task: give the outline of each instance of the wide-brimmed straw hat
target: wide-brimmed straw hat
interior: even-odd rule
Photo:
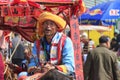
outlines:
[[[37,23],[37,27],[39,35],[40,36],[44,35],[43,34],[43,29],[42,31],[43,27],[42,26],[43,22],[47,21],[45,20],[50,20],[54,22],[55,22],[56,26],[57,25],[59,33],[60,32],[64,30],[66,25],[66,21],[64,19],[57,15],[53,14],[49,12],[43,12],[43,14],[42,12],[38,18],[37,17],[38,22]]]

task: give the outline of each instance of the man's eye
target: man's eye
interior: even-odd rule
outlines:
[[[50,25],[54,25],[52,22]]]

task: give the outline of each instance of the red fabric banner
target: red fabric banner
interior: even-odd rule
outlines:
[[[0,0],[0,5],[4,5],[5,3],[7,5],[10,1],[11,0]]]
[[[35,13],[40,12],[39,9],[37,9],[31,6],[27,7],[23,6],[9,6],[11,7],[5,6],[0,6],[1,10],[0,14],[1,12],[1,16],[10,16],[12,17],[17,16],[18,17],[23,16],[21,17],[28,16],[35,16],[40,15]]]
[[[34,0],[33,1],[27,0],[13,0],[10,5],[12,6],[17,5],[32,6],[36,8],[40,8],[40,5],[34,2]]]
[[[33,18],[29,16],[23,17],[15,17],[7,16],[5,17],[4,18],[4,24],[7,25],[14,26],[27,27],[35,27],[36,25],[36,19]]]
[[[53,2],[51,3],[56,2],[73,2],[73,0],[31,0],[29,1],[40,2]]]
[[[1,10],[0,15],[3,17],[0,17],[0,23],[3,23],[1,24],[0,25],[0,29],[6,30],[4,29],[15,31],[20,33],[24,37],[28,40],[33,42],[33,39],[32,39],[35,34],[35,30],[36,26],[35,27],[36,21],[31,17],[35,16],[34,17],[38,16],[41,12],[47,10],[45,11],[50,11],[57,14],[60,13],[68,13],[71,8],[71,14],[76,14],[77,10],[78,12],[79,7],[81,4],[82,0],[13,0],[13,2],[9,5],[11,6],[0,6]],[[54,5],[51,3],[56,3],[60,5],[53,4],[57,6],[57,8],[53,7],[55,6],[50,7],[49,5],[49,7],[45,5],[43,6],[45,7],[43,11],[41,7],[40,7],[41,2],[47,2],[45,3],[49,2],[49,4]],[[64,3],[62,4],[67,3],[71,3],[74,2],[76,3],[71,5],[73,6],[68,6],[70,5],[72,4],[68,4],[64,6],[61,4]],[[40,4],[34,3],[36,2],[40,3]],[[1,0],[4,1],[9,1],[7,0]],[[69,23],[69,19],[67,22]],[[19,6],[22,5],[24,6]],[[65,12],[63,11],[66,10]]]
[[[74,51],[75,65],[75,70],[76,80],[84,80],[83,73],[83,69],[82,56],[81,51],[80,40],[80,36],[78,35],[80,35],[79,31],[78,18],[76,16],[72,16],[70,19],[70,24],[71,28],[70,26],[71,32],[71,38],[73,42],[74,47]]]

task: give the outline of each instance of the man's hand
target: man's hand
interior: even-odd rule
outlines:
[[[32,68],[31,66],[28,70],[28,73],[32,73],[32,74],[36,73],[41,72],[41,68],[34,66]]]
[[[45,63],[47,64],[42,64],[41,69],[42,72],[46,72],[52,69],[55,69],[55,66],[49,62]]]
[[[41,63],[41,68],[34,66],[35,67],[31,67],[28,69],[28,73],[34,73],[32,74],[37,73],[42,73],[47,72],[52,69],[55,69],[55,66],[49,62],[46,63],[42,64]]]
[[[55,69],[55,66],[49,63],[47,63],[44,67],[48,68],[48,70]]]

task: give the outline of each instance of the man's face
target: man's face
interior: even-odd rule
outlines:
[[[48,36],[53,36],[57,31],[57,25],[53,22],[54,21],[48,20],[44,22],[42,26],[43,26],[43,30],[45,35]]]

